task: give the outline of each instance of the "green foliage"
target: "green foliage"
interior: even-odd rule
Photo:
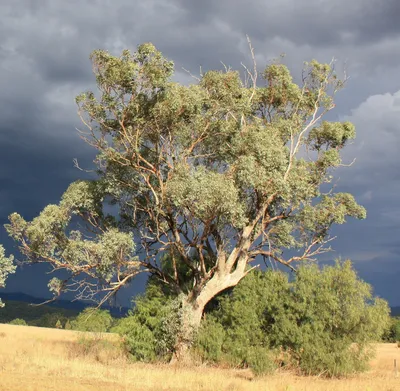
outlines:
[[[48,305],[38,306],[33,306],[28,303],[19,301],[9,300],[9,304],[0,311],[0,323],[8,323],[16,318],[21,318],[25,319],[28,325],[33,326],[54,328],[58,319],[64,324],[69,319],[73,319],[78,314],[77,311],[54,307]]]
[[[225,356],[224,343],[226,339],[226,331],[222,324],[218,320],[218,315],[212,314],[215,316],[209,316],[206,314],[198,333],[196,337],[195,350],[198,351],[201,357],[212,362],[222,362],[225,360],[229,361]]]
[[[379,341],[387,326],[389,310],[387,303],[380,299],[373,298],[370,286],[358,278],[349,261],[320,269],[315,264],[300,267],[293,281],[289,281],[288,276],[280,272],[255,272],[239,284],[231,293],[219,299],[219,307],[210,313],[199,332],[197,347],[205,359],[215,361],[226,361],[228,356],[236,364],[242,363],[259,365],[262,356],[271,357],[270,349],[287,353],[280,358],[283,365],[298,366],[303,373],[331,376],[345,375],[365,369],[372,352],[370,342]]]
[[[9,322],[9,324],[14,325],[18,325],[27,326],[27,322],[23,319],[17,318]]]
[[[400,318],[398,317],[391,317],[390,322],[388,327],[382,338],[385,341],[394,343],[400,341]]]
[[[111,331],[119,334],[123,337],[128,351],[133,360],[138,361],[151,362],[157,360],[156,347],[157,343],[154,333],[147,327],[139,322],[138,319],[133,316],[128,316],[119,320],[117,324]]]
[[[109,311],[89,307],[85,309],[78,315],[76,319],[71,322],[71,328],[74,330],[99,333],[108,332],[113,324],[113,319],[109,312]]]
[[[58,328],[56,323],[60,322],[59,325],[62,326],[67,320],[68,319],[65,313],[62,312],[57,309],[58,311],[43,313],[41,316],[34,319],[30,321],[28,321],[28,325],[33,326],[39,327],[54,328]],[[40,307],[35,307],[38,308]]]
[[[213,217],[217,211],[225,223],[237,226],[242,226],[245,222],[242,208],[239,202],[239,195],[233,179],[219,173],[210,171],[201,166],[191,171],[189,166],[178,166],[174,172],[173,178],[168,182],[167,195],[172,201],[175,207],[191,209],[200,220],[206,221]]]
[[[76,98],[79,114],[88,131],[87,142],[96,149],[96,179],[72,183],[57,204],[48,206],[30,222],[15,212],[6,226],[7,233],[17,242],[27,262],[45,262],[69,275],[64,279],[52,278],[48,285],[57,298],[63,291],[73,291],[94,298],[98,293],[107,291],[107,299],[132,281],[138,273],[147,272],[164,283],[168,288],[152,287],[160,290],[153,299],[140,298],[131,316],[120,323],[119,332],[125,336],[134,357],[139,360],[152,360],[157,355],[171,355],[171,349],[189,346],[205,305],[222,291],[234,287],[247,273],[249,264],[258,256],[269,257],[284,265],[312,259],[329,249],[329,231],[333,224],[342,224],[350,217],[361,219],[367,215],[351,194],[330,191],[323,195],[319,189],[332,181],[332,171],[341,164],[340,151],[356,136],[353,124],[322,121],[324,115],[334,107],[334,95],[343,85],[330,64],[321,64],[314,60],[306,64],[300,86],[296,84],[288,68],[277,62],[268,65],[263,72],[255,71],[242,81],[239,72],[230,69],[206,71],[193,85],[183,85],[173,81],[174,66],[150,42],[139,46],[135,53],[124,50],[119,58],[100,49],[91,54],[99,95],[87,90]],[[237,309],[231,316],[236,319],[224,345],[236,362],[250,362],[262,372],[261,358],[268,355],[267,348],[279,344],[262,331],[265,321],[254,306],[254,312]],[[279,309],[283,328],[280,335],[288,328],[293,335],[286,342],[297,355],[297,347],[306,343],[303,330],[323,328],[316,320],[306,326],[300,321],[301,334],[292,324],[302,307],[310,318],[305,306],[310,287],[300,285],[307,273],[301,270],[296,288],[281,279],[271,280],[282,295],[288,295],[286,306],[294,313],[289,315],[273,292],[268,293],[271,301]],[[138,259],[134,243],[140,243],[146,255]],[[341,307],[323,290],[321,300]],[[168,268],[163,265],[164,256],[172,257]],[[250,307],[260,300],[243,298]],[[171,303],[159,296],[161,292],[168,293]],[[350,312],[349,321],[358,319],[356,313]],[[258,289],[251,289],[245,294],[252,297]],[[79,317],[76,324],[86,330]],[[249,327],[246,317],[255,323]]]
[[[139,361],[149,362],[162,359],[168,345],[168,333],[165,333],[165,327],[164,323],[169,311],[169,305],[170,299],[165,294],[160,285],[154,283],[151,279],[147,285],[145,294],[141,296],[137,296],[134,301],[134,308],[127,317],[120,319],[111,331],[120,334],[124,338],[127,349],[133,359]]]
[[[273,373],[277,368],[273,351],[264,346],[253,346],[246,349],[243,362],[251,368],[253,372],[256,376],[268,374]]]
[[[348,140],[351,140],[355,138],[355,129],[354,125],[349,122],[339,123],[331,123],[324,120],[320,126],[314,128],[309,134],[308,139],[308,143],[312,144],[314,149],[319,150],[324,146],[328,146],[330,148],[342,148]]]
[[[371,342],[379,341],[387,326],[389,309],[385,301],[373,297],[370,286],[358,278],[349,261],[321,269],[312,264],[300,267],[294,279],[289,281],[288,275],[279,271],[253,272],[230,292],[220,295],[207,312],[197,335],[194,351],[204,360],[239,367],[250,367],[256,375],[272,372],[280,365],[297,368],[303,373],[330,376],[340,376],[364,370],[373,352]],[[150,279],[145,294],[135,300],[136,306],[129,316],[120,320],[112,330],[123,336],[128,351],[135,360],[148,362],[169,359],[173,350],[174,342],[181,326],[178,315],[182,309],[176,296],[166,290],[154,279]]]
[[[229,69],[225,71],[211,70],[201,75],[197,82],[188,86],[173,82],[174,65],[150,43],[144,43],[133,53],[125,49],[118,58],[103,50],[95,50],[91,56],[99,94],[87,91],[75,98],[82,121],[90,129],[88,141],[97,151],[97,180],[78,181],[70,185],[58,204],[47,206],[39,216],[28,222],[15,212],[6,228],[10,236],[20,243],[20,249],[28,261],[51,263],[57,270],[64,269],[70,273],[70,279],[63,281],[54,278],[49,283],[50,290],[57,296],[67,289],[81,288],[98,280],[98,286],[91,290],[93,295],[107,288],[110,295],[128,283],[140,272],[148,272],[173,286],[174,290],[196,300],[213,275],[216,267],[230,257],[243,257],[242,263],[232,258],[224,273],[236,276],[219,280],[230,282],[215,288],[214,294],[233,286],[245,275],[246,265],[257,255],[266,253],[282,264],[312,258],[327,241],[331,224],[343,224],[348,217],[365,218],[365,210],[348,194],[329,194],[321,198],[320,187],[332,180],[331,171],[341,164],[340,150],[356,136],[352,123],[322,121],[323,115],[334,107],[333,97],[343,85],[330,64],[321,64],[314,60],[305,64],[303,84],[297,85],[286,65],[275,62],[253,75],[253,83],[242,80],[239,72]],[[190,285],[177,277],[178,265],[163,270],[158,260],[172,251],[178,252],[177,263],[184,264],[189,269]],[[135,257],[135,236],[139,233],[148,255],[145,261]],[[303,251],[294,259],[284,260],[281,255],[286,247]],[[71,227],[71,218],[83,220],[82,229],[78,231]],[[117,213],[111,216],[105,207],[109,203],[116,206]],[[310,159],[301,158],[306,150],[311,151]],[[258,248],[255,253],[250,249],[255,242]]]
[[[197,334],[194,349],[198,356],[206,361],[217,363],[227,364],[234,367],[250,367],[256,375],[271,373],[277,368],[275,357],[273,352],[268,345],[262,342],[266,338],[262,335],[262,331],[256,325],[252,326],[250,319],[248,322],[248,334],[243,334],[243,329],[239,326],[237,330],[233,328],[230,333],[215,314],[209,314],[203,322]],[[258,335],[261,340],[256,340]]]
[[[12,255],[8,257],[5,256],[5,252],[4,248],[0,244],[0,288],[3,288],[5,285],[5,281],[8,275],[14,273],[16,268],[16,267],[13,263],[14,259]],[[0,298],[0,308],[5,307]]]

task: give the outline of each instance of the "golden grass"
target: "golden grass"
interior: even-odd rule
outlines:
[[[85,334],[71,331],[0,324],[0,391],[100,391],[104,390],[121,391],[157,391],[161,390],[220,391],[346,391],[400,391],[400,377],[395,377],[393,367],[394,358],[400,364],[400,349],[394,344],[379,344],[377,356],[371,363],[371,368],[369,372],[346,379],[328,380],[316,377],[301,377],[285,372],[250,380],[249,371],[220,369],[203,367],[189,368],[180,368],[167,365],[150,365],[129,363],[119,350],[108,350],[106,345],[103,349],[86,352],[78,341]],[[105,335],[105,340],[116,339],[115,335]]]

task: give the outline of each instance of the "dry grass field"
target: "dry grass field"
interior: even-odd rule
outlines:
[[[369,372],[348,379],[328,380],[315,377],[300,377],[286,372],[250,380],[249,372],[236,370],[226,370],[202,367],[194,368],[179,368],[166,365],[149,365],[129,363],[119,349],[113,349],[111,344],[100,349],[89,351],[85,350],[85,345],[78,342],[83,334],[71,331],[7,325],[0,324],[0,391],[89,391],[93,390],[132,391],[136,390],[151,391],[169,390],[214,391],[224,390],[229,391],[391,391],[400,391],[400,377],[395,377],[393,366],[394,358],[400,363],[400,351],[395,344],[379,344],[377,356],[373,361]],[[108,335],[105,341],[116,336]]]

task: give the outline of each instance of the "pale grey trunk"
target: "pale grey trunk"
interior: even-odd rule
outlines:
[[[195,299],[191,300],[187,298],[183,300],[182,304],[181,327],[181,331],[177,337],[174,354],[170,362],[191,363],[191,358],[190,349],[193,343],[196,334],[200,325],[204,309],[208,302],[221,292],[228,288],[236,286],[242,278],[246,275],[245,266],[247,263],[242,260],[233,273],[219,270],[208,282],[203,288],[200,293]]]
[[[182,363],[191,363],[191,358],[190,349],[192,345],[197,331],[200,325],[204,307],[196,306],[196,302],[192,303],[185,300],[182,303],[181,326],[180,332],[176,337],[176,343],[174,349],[174,353],[171,360],[171,363],[177,362]]]

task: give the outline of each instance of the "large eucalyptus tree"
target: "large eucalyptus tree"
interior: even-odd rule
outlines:
[[[87,92],[76,97],[80,116],[87,130],[81,132],[83,139],[97,150],[97,180],[72,182],[58,205],[49,205],[33,221],[27,222],[19,214],[11,214],[7,231],[18,243],[28,262],[48,262],[57,270],[67,271],[70,276],[63,280],[52,279],[49,284],[56,296],[67,290],[76,290],[83,297],[91,297],[100,292],[109,297],[131,281],[138,273],[149,272],[171,286],[182,299],[182,329],[177,338],[176,351],[178,357],[184,355],[190,343],[192,333],[200,323],[205,305],[220,292],[235,285],[247,275],[260,257],[292,267],[297,262],[312,259],[329,249],[329,230],[332,225],[344,223],[347,217],[364,218],[366,214],[349,193],[334,193],[333,186],[323,195],[321,185],[332,182],[331,170],[341,165],[340,150],[356,135],[352,123],[322,121],[324,115],[334,107],[333,96],[344,84],[337,78],[332,65],[313,62],[306,64],[299,85],[294,82],[287,67],[278,62],[270,64],[261,72],[257,71],[253,54],[254,68],[244,68],[244,79],[234,70],[205,72],[189,86],[172,81],[173,65],[151,44],[142,44],[134,54],[126,50],[119,58],[99,49],[91,55],[99,93]],[[189,271],[190,284],[180,279],[179,271],[182,265]],[[171,258],[171,268],[160,267],[160,257],[166,254]],[[104,207],[108,203],[115,205],[113,213],[107,213]]]

